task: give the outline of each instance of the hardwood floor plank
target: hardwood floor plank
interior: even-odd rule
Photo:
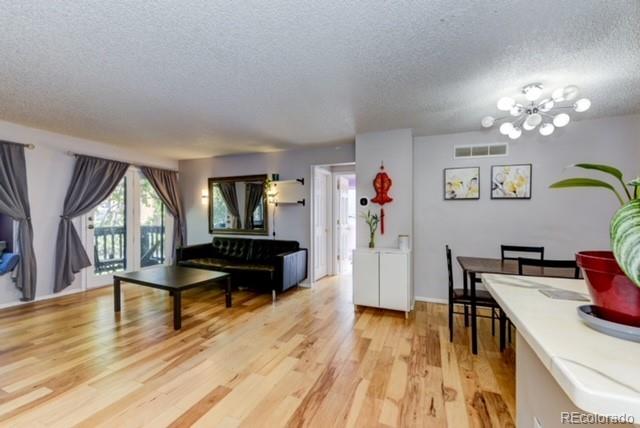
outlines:
[[[106,427],[210,426],[329,427],[512,426],[515,413],[514,350],[501,353],[486,320],[479,321],[480,353],[477,357],[469,352],[469,333],[458,316],[454,343],[449,343],[446,306],[420,302],[407,320],[402,313],[351,306],[350,277],[334,277],[316,283],[313,289],[298,289],[282,294],[274,305],[269,296],[241,290],[234,293],[234,307],[225,308],[223,292],[216,288],[193,289],[183,295],[183,330],[173,331],[171,320],[171,300],[166,293],[123,283],[123,312],[114,315],[111,288],[107,287],[0,311],[0,426],[33,427],[49,426]]]

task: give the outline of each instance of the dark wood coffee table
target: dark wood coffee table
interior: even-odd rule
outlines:
[[[173,317],[174,329],[181,329],[181,295],[182,291],[196,287],[206,285],[220,281],[225,280],[225,299],[226,307],[232,307],[231,285],[230,274],[222,272],[199,269],[177,266],[165,266],[128,273],[117,273],[113,275],[114,285],[114,308],[115,312],[120,312],[121,306],[121,282],[125,282],[169,291],[173,298]]]

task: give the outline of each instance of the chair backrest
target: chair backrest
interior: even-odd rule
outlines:
[[[446,257],[447,261],[448,277],[448,289],[450,294],[450,298],[454,288],[453,279],[452,258],[451,250],[449,246],[447,244],[446,246]]]
[[[501,245],[501,260],[518,260],[519,257],[515,256],[508,256],[504,253],[535,253],[539,254],[539,259],[542,260],[544,259],[544,247],[527,246],[507,245]]]
[[[546,268],[559,269],[573,269],[573,277],[576,279],[580,278],[580,271],[578,266],[575,260],[545,260],[525,258],[518,258],[518,271],[519,275],[523,275],[524,266],[530,266]],[[548,272],[545,272],[545,276],[556,276],[554,275],[549,275]],[[558,277],[569,277],[565,275],[563,275],[558,275]]]

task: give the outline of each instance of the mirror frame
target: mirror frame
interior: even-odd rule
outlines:
[[[218,229],[213,227],[213,186],[215,183],[226,182],[234,182],[243,181],[247,182],[254,181],[261,181],[266,182],[268,178],[268,174],[261,174],[257,175],[236,176],[226,177],[210,177],[208,180],[208,216],[209,232],[210,234],[233,235],[258,235],[267,236],[269,233],[269,215],[267,192],[263,187],[263,194],[264,220],[265,226],[264,230],[257,231],[242,229]]]

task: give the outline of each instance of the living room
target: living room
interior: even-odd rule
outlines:
[[[59,4],[30,0],[21,3],[3,2],[0,77],[0,333],[0,426],[561,426],[573,419],[606,425],[640,422],[640,378],[633,364],[640,356],[640,216],[638,171],[640,137],[640,4],[635,1],[446,2],[312,3],[153,2],[84,4],[73,0]]]

